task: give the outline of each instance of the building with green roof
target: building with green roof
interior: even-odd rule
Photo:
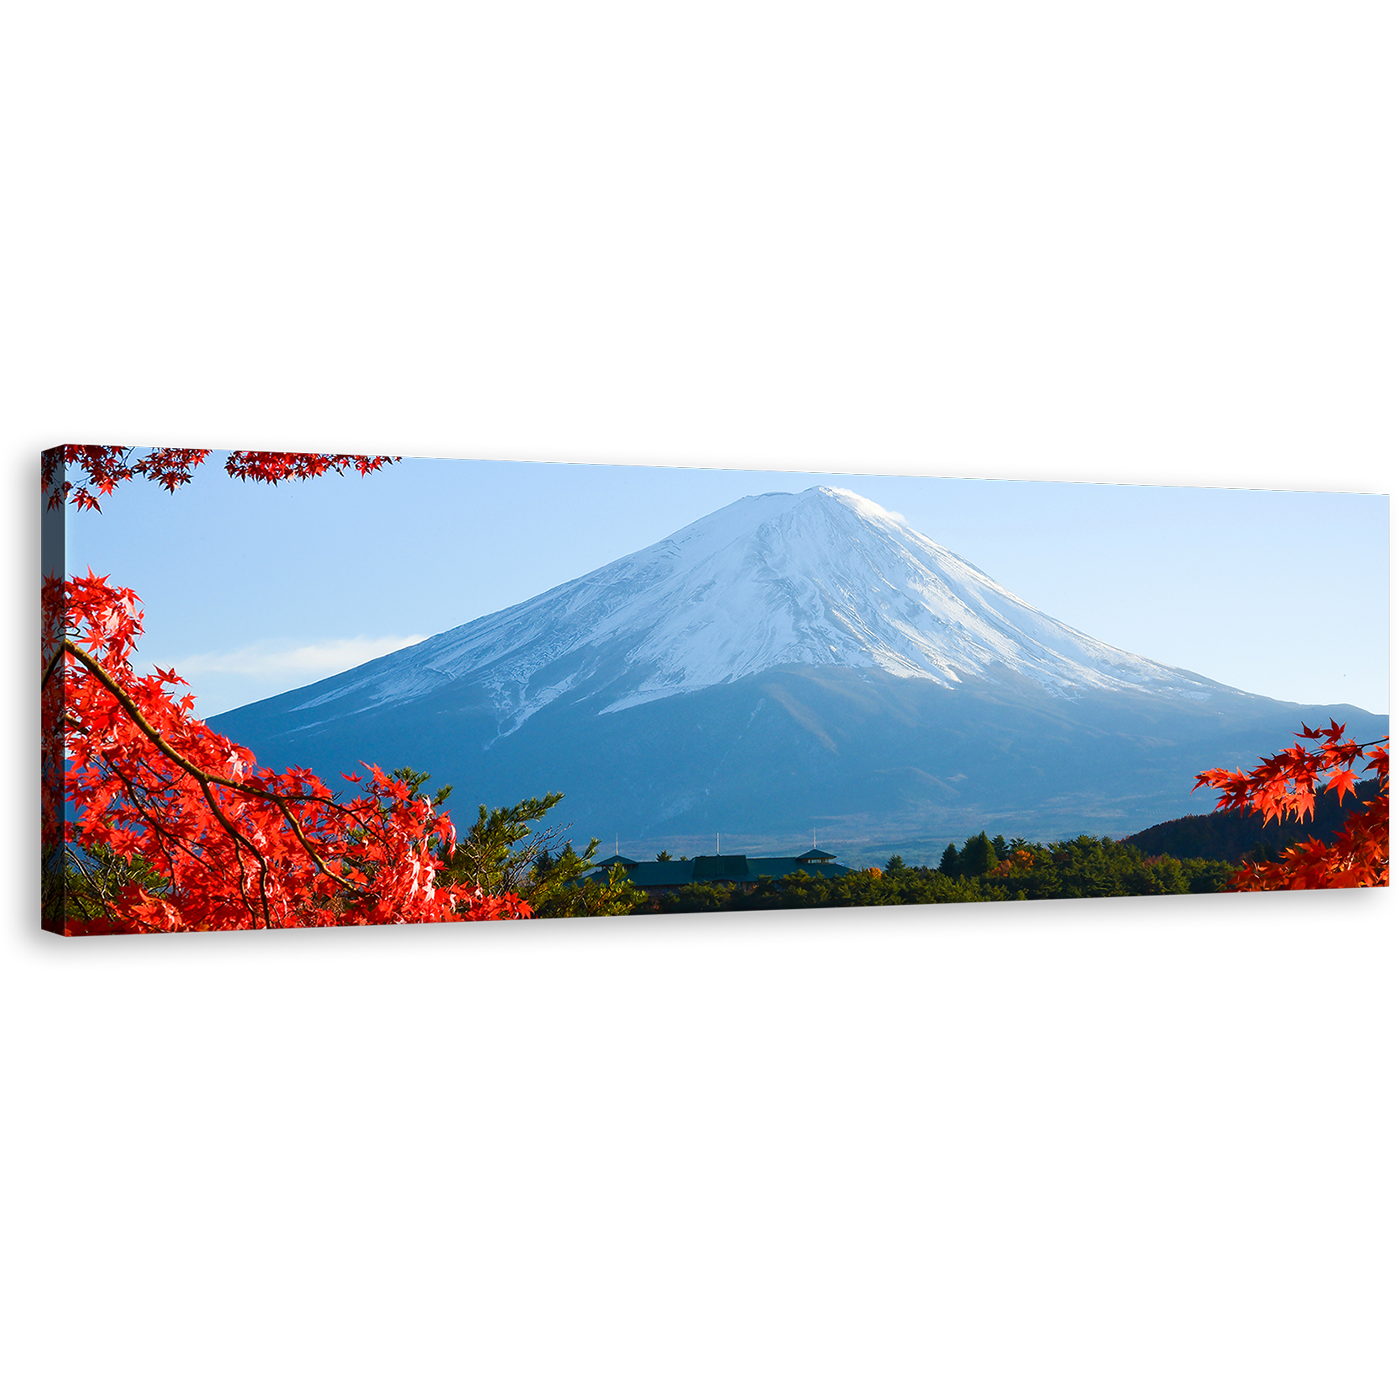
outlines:
[[[794,857],[751,857],[744,855],[699,856],[694,859],[638,862],[617,854],[602,861],[585,879],[606,881],[614,866],[621,866],[632,884],[650,894],[658,895],[675,892],[692,883],[719,883],[752,885],[764,878],[776,879],[799,872],[837,879],[852,872],[852,868],[836,863],[834,854],[814,848]]]

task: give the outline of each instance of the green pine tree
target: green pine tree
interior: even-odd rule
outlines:
[[[1261,840],[1245,855],[1244,860],[1254,864],[1279,862],[1280,857],[1279,852],[1272,843],[1266,840]]]
[[[622,865],[612,866],[607,880],[584,878],[595,869],[599,839],[593,838],[582,853],[575,851],[570,840],[562,840],[564,828],[538,828],[534,826],[562,800],[563,793],[548,793],[544,797],[527,799],[508,808],[489,809],[480,805],[478,819],[460,839],[442,878],[480,887],[487,895],[516,894],[531,906],[536,918],[609,916],[625,914],[646,899],[644,893],[631,884]]]
[[[968,839],[959,855],[959,863],[963,874],[974,878],[985,874],[991,870],[996,863],[996,853],[993,844],[988,838],[984,830],[977,836]]]
[[[408,786],[410,795],[416,797],[424,784],[431,780],[427,772],[419,772],[408,766],[404,766],[394,770],[390,775],[391,779],[402,781]],[[454,788],[450,784],[438,789],[432,800],[435,809],[440,809]]]
[[[456,849],[445,873],[453,880],[480,887],[489,897],[512,893],[526,899],[525,891],[536,883],[535,867],[542,853],[552,853],[560,832],[555,829],[535,829],[534,825],[564,798],[562,793],[550,793],[540,798],[530,798],[507,808],[490,809],[480,804],[478,820],[464,833],[459,833]]]
[[[43,917],[57,926],[64,920],[79,922],[115,917],[114,903],[123,888],[134,882],[159,899],[168,895],[168,883],[148,858],[141,854],[125,857],[118,855],[107,845],[98,843],[85,847],[75,841],[47,848],[43,850],[41,892]]]
[[[523,895],[537,918],[613,916],[626,914],[646,899],[645,894],[629,882],[625,867],[618,865],[610,866],[606,880],[584,878],[596,867],[593,859],[599,842],[594,838],[584,852],[578,854],[568,841],[558,853],[544,851],[544,866],[537,860],[534,880]]]

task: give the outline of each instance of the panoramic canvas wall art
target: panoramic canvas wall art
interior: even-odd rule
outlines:
[[[288,859],[315,864],[323,913],[429,918],[469,909],[469,896],[446,903],[422,868],[386,894],[385,852],[454,855],[459,886],[485,890],[480,918],[815,904],[984,899],[1216,892],[1246,866],[1275,867],[1296,840],[1332,839],[1384,792],[1374,746],[1387,739],[1386,588],[1360,590],[1361,606],[1308,650],[1269,625],[1296,604],[1266,562],[1277,532],[1348,519],[1361,574],[1387,575],[1387,498],[1103,483],[410,458],[284,464],[125,449],[121,478],[83,511],[79,486],[66,503],[69,580],[123,582],[146,611],[129,659],[158,676],[192,721],[237,746],[244,770],[314,776],[326,798],[352,805],[370,791],[403,819],[368,877],[366,849],[335,846],[357,874],[321,870],[316,841],[349,841],[349,828],[302,833],[276,808]],[[1301,734],[1327,759],[1372,759],[1301,811],[1217,811],[1225,777],[1295,746]],[[226,831],[249,917],[298,917],[295,895],[267,898],[268,871]],[[127,803],[115,853],[168,862],[170,841]],[[148,881],[137,918],[200,920]],[[1214,535],[1234,539],[1232,557],[1202,549]],[[223,823],[199,812],[212,849]],[[155,531],[181,546],[154,552]]]

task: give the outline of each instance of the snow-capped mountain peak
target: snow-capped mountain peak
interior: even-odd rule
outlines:
[[[967,678],[989,679],[1003,667],[1067,697],[1090,690],[1131,690],[1188,696],[1218,689],[1212,683],[1102,643],[1036,610],[958,556],[911,528],[902,517],[849,490],[820,486],[798,493],[744,497],[661,540],[545,593],[358,668],[321,687],[297,709],[312,710],[334,701],[355,711],[412,698],[449,683],[476,680],[488,689],[505,735],[555,701],[589,702],[600,713],[617,711],[783,666],[873,668],[954,688]]]

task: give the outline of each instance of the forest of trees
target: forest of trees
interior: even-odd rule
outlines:
[[[678,913],[706,911],[954,903],[1223,892],[1238,868],[1220,860],[1149,857],[1127,842],[1087,837],[1045,845],[987,837],[983,831],[959,847],[949,844],[938,867],[908,865],[896,854],[882,868],[871,868],[832,878],[801,872],[773,880],[763,878],[750,887],[696,883],[642,905],[638,913]]]

